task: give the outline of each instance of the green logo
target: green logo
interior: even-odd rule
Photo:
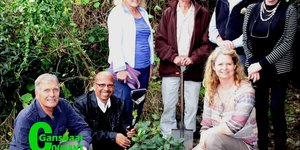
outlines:
[[[83,148],[82,145],[52,145],[52,142],[73,141],[79,141],[83,140],[83,139],[82,135],[74,136],[61,135],[57,136],[55,135],[51,135],[52,133],[52,129],[50,125],[48,123],[44,122],[37,122],[30,127],[29,138],[29,145],[31,149],[36,150],[58,150],[62,149],[75,150],[81,149]],[[38,142],[38,140],[45,143],[43,148],[39,147]],[[39,129],[43,129],[45,133],[38,136],[38,131]]]

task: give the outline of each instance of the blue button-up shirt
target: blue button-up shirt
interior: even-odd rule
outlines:
[[[87,124],[74,110],[67,100],[60,98],[58,104],[55,108],[53,114],[53,118],[51,118],[42,110],[41,106],[38,101],[39,100],[34,100],[29,106],[21,111],[18,115],[14,123],[14,131],[12,140],[10,144],[10,150],[16,150],[31,149],[29,145],[29,135],[30,129],[32,125],[38,122],[44,122],[50,125],[52,129],[52,134],[46,134],[49,135],[56,135],[54,136],[62,135],[68,130],[75,135],[82,135],[83,139],[77,144],[84,146],[88,148],[91,141],[91,131]],[[42,128],[38,130],[37,141],[40,148],[43,148],[45,143],[39,140],[40,135],[44,133]],[[57,145],[60,141],[55,141],[57,142],[52,142],[53,145]]]

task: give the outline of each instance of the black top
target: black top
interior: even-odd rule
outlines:
[[[288,6],[286,3],[281,2],[278,7],[273,17],[266,21],[261,20],[260,14],[260,10],[262,3],[254,7],[253,14],[250,18],[249,22],[248,31],[248,36],[252,44],[253,48],[253,57],[250,63],[254,63],[257,62],[263,58],[271,52],[283,33],[285,22],[285,18],[286,10]],[[261,16],[265,19],[268,17],[269,13],[265,11]],[[267,10],[270,10],[276,7],[276,4],[272,6],[266,6]]]

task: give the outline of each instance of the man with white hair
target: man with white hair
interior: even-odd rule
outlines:
[[[59,145],[62,141],[62,139],[71,139],[71,136],[63,136],[67,129],[75,135],[76,135],[78,143],[76,147],[86,149],[89,145],[91,141],[91,131],[87,124],[74,110],[67,100],[60,98],[60,85],[58,80],[56,76],[48,73],[46,73],[39,76],[35,81],[35,98],[33,102],[19,113],[14,123],[14,131],[11,143],[9,148],[10,150],[33,149],[40,149],[38,148],[50,149],[54,147]]]

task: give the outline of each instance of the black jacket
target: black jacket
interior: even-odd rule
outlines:
[[[89,126],[92,130],[92,140],[93,148],[96,149],[121,149],[115,142],[116,135],[117,133],[121,133],[125,135],[126,137],[126,127],[128,126],[125,122],[125,115],[124,102],[120,99],[113,96],[110,97],[111,102],[111,106],[107,111],[107,118],[102,118],[100,118],[100,113],[103,113],[102,112],[98,106],[96,96],[94,91],[92,91],[77,98],[74,103],[74,108],[77,113],[87,122]],[[110,129],[109,131],[101,129],[100,124],[104,122],[104,119],[109,123]]]

